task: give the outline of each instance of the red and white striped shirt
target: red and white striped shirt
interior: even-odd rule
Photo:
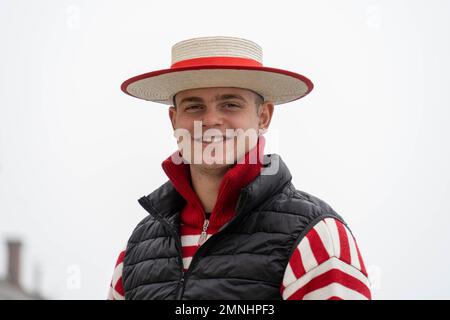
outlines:
[[[355,239],[348,228],[338,220],[333,218],[325,218],[317,223],[300,242],[294,251],[285,270],[283,280],[280,286],[280,292],[283,300],[321,300],[332,299],[371,300],[370,281],[362,257]],[[183,262],[184,271],[188,269],[193,256],[199,247],[198,242],[201,233],[201,229],[194,229],[181,224],[181,235]],[[125,295],[122,283],[122,270],[125,251],[122,251],[117,260],[109,290],[108,299],[113,300],[123,300]],[[207,239],[213,234],[208,234]]]

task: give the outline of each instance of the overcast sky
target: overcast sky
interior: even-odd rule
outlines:
[[[450,2],[445,0],[421,1],[349,1],[133,1],[36,1],[0,0],[0,279],[6,274],[6,239],[19,238],[25,243],[22,252],[22,281],[27,290],[38,286],[46,297],[54,299],[105,299],[116,259],[137,223],[147,215],[136,200],[148,194],[167,180],[160,163],[176,149],[166,106],[135,99],[120,92],[120,84],[131,76],[169,67],[171,48],[176,42],[193,37],[221,35],[241,37],[256,41],[263,49],[264,65],[298,72],[310,78],[316,88],[304,99],[275,107],[274,117],[268,132],[266,153],[279,153],[292,173],[294,186],[326,201],[346,220],[355,235],[372,280],[373,299],[411,299],[450,298],[450,259],[448,255],[450,217],[449,121],[450,117]],[[34,280],[35,269],[41,269],[41,282]]]

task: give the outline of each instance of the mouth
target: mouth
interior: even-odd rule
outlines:
[[[194,141],[202,144],[205,145],[217,143],[222,143],[222,142],[234,139],[235,135],[228,136],[222,135],[216,136],[218,135],[214,136],[202,136],[198,138],[193,138]]]

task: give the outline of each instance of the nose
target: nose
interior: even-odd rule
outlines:
[[[203,113],[202,122],[202,126],[204,129],[211,128],[220,127],[223,123],[223,119],[221,114],[214,108],[208,108],[204,114]]]

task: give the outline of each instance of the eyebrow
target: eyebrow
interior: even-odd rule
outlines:
[[[236,99],[240,100],[244,102],[247,102],[241,95],[237,94],[224,94],[220,95],[216,95],[215,97],[215,101],[221,101],[231,99]],[[192,97],[187,97],[182,99],[179,104],[181,105],[184,102],[204,102],[204,99],[200,97],[194,96],[190,96]]]

